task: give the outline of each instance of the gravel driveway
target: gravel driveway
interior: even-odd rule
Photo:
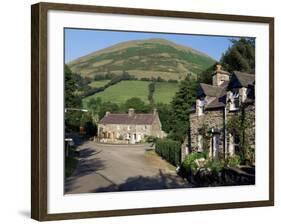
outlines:
[[[192,187],[188,183],[176,174],[175,168],[155,154],[151,149],[150,144],[136,145],[115,145],[101,144],[89,141],[81,145],[78,149],[80,151],[79,162],[77,167],[72,176],[65,179],[65,193],[67,194],[80,193],[101,192],[124,191],[141,190],[164,189],[177,188]]]

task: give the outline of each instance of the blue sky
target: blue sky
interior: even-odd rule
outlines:
[[[216,60],[219,60],[223,52],[225,52],[229,46],[231,46],[230,37],[214,36],[193,35],[183,34],[166,34],[154,33],[134,32],[112,31],[95,30],[77,29],[71,29],[67,28],[65,31],[65,62],[67,63],[77,58],[93,52],[113,45],[121,42],[140,39],[159,38],[163,38],[185,46],[188,46],[205,53],[212,57]]]

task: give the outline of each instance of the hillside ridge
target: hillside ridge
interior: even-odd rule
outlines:
[[[94,52],[78,58],[68,63],[68,65],[72,71],[80,74],[83,76],[93,77],[98,74],[114,73],[119,75],[123,71],[127,71],[132,75],[139,78],[146,77],[146,78],[153,77],[160,77],[166,79],[174,79],[179,80],[183,78],[185,74],[189,73],[193,74],[201,72],[216,62],[215,60],[206,54],[190,47],[181,45],[169,40],[161,38],[152,38],[150,39],[141,39],[122,42]]]

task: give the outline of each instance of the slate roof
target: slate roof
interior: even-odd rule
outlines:
[[[209,102],[205,105],[205,109],[212,109],[224,107],[226,103],[226,89],[229,83],[228,81],[224,81],[220,86],[215,86],[207,84],[201,83],[199,84],[199,88],[197,94],[198,98],[199,97],[203,95],[211,97],[214,97],[214,99]]]
[[[221,88],[221,90],[217,92],[217,95],[214,100],[213,100],[207,104],[205,105],[205,109],[212,109],[225,107],[226,103],[226,89],[227,85],[225,88]]]
[[[116,124],[135,125],[151,125],[157,115],[151,114],[136,114],[136,113],[132,115],[126,114],[117,114],[111,113],[107,115],[106,115],[101,119],[99,123],[102,124]]]
[[[215,86],[203,83],[200,83],[199,86],[198,93],[197,91],[197,96],[203,96],[201,95],[210,96],[217,96],[218,92],[220,92],[222,88],[218,87],[219,86]]]
[[[203,95],[211,97],[215,98],[205,104],[205,108],[206,110],[211,109],[215,109],[223,107],[226,105],[226,90],[228,86],[229,82],[228,81],[224,81],[220,86],[216,86],[210,85],[204,83],[200,83],[199,86],[198,93],[197,91],[197,96],[199,97]]]
[[[243,73],[245,72],[234,71],[230,81],[228,89],[229,88],[236,88],[245,87],[254,86],[255,82],[255,75],[253,74]]]

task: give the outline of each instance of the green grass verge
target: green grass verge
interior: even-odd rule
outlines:
[[[76,168],[78,164],[78,159],[77,159],[73,157],[67,157],[65,160],[65,176],[67,177],[71,176],[74,171]]]
[[[173,98],[176,92],[178,91],[179,85],[178,83],[171,83],[163,82],[159,82],[155,84],[155,90],[153,98],[154,98],[155,103],[162,103],[169,104]]]

